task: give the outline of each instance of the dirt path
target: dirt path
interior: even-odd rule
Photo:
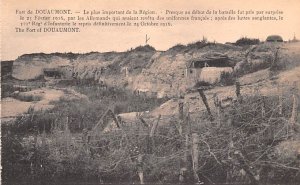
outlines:
[[[33,102],[25,102],[12,98],[5,98],[1,100],[1,122],[3,121],[7,121],[12,119],[16,116],[25,112],[29,109],[29,107],[33,105]]]
[[[46,88],[43,88],[39,89],[22,93],[22,95],[27,96],[40,96],[42,99],[39,101],[28,102],[22,101],[12,98],[6,98],[1,101],[1,120],[4,121],[12,119],[18,115],[23,113],[27,111],[31,106],[35,109],[33,110],[49,109],[53,108],[54,105],[50,104],[51,101],[58,101],[64,94],[65,93],[61,90],[52,89]]]
[[[11,97],[2,99],[1,104],[1,121],[7,121],[15,118],[16,116],[27,112],[30,107],[35,108],[33,109],[37,111],[40,110],[44,110],[51,109],[55,106],[51,102],[60,100],[60,98],[64,98],[69,100],[78,99],[87,99],[89,98],[85,95],[81,94],[70,88],[55,88],[44,87],[46,88],[42,88],[26,92],[21,92],[20,95],[25,96],[34,96],[41,97],[41,101],[33,101],[31,102],[21,101],[17,99]]]

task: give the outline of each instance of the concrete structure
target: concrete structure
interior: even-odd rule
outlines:
[[[59,68],[44,68],[43,73],[44,73],[44,77],[53,78],[61,78],[61,72]]]
[[[59,70],[61,73],[61,77],[65,79],[72,79],[74,76],[74,68],[71,66],[67,65],[65,66],[61,66],[59,69]]]
[[[267,37],[266,42],[283,42],[283,38],[281,36],[277,35],[271,35]]]
[[[48,78],[52,78],[59,79],[57,78],[66,79],[72,79],[74,75],[74,71],[72,66],[58,66],[60,67],[52,68],[44,68],[43,71],[44,77]]]
[[[205,82],[212,84],[219,81],[221,76],[222,72],[226,72],[230,73],[233,71],[232,66],[228,57],[226,56],[219,56],[217,57],[209,57],[198,59],[193,59],[189,61],[186,67],[185,72],[185,76],[187,81],[187,85],[190,87],[194,85],[198,82],[200,81]]]

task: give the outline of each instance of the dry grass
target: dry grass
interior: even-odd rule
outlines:
[[[176,182],[178,178],[179,162],[183,155],[185,149],[183,144],[185,139],[179,134],[178,127],[181,121],[175,118],[169,123],[158,128],[153,142],[150,141],[148,136],[150,132],[152,122],[148,128],[139,122],[135,122],[130,125],[122,125],[122,130],[118,130],[104,134],[94,135],[97,140],[92,140],[88,145],[84,145],[84,132],[73,133],[74,125],[80,123],[84,123],[81,127],[86,128],[90,118],[96,118],[106,107],[99,106],[99,102],[77,101],[70,102],[61,100],[61,104],[52,111],[44,111],[38,112],[28,111],[32,115],[25,119],[20,117],[14,125],[5,126],[3,132],[6,144],[14,139],[8,134],[14,134],[28,139],[36,134],[39,145],[33,153],[40,158],[35,160],[35,171],[33,175],[35,179],[44,178],[48,174],[54,174],[50,179],[80,179],[89,178],[97,180],[101,179],[107,182],[138,181],[135,168],[138,164],[136,159],[138,154],[144,154],[144,169],[146,180],[150,182]],[[284,94],[283,115],[278,115],[278,97],[244,96],[242,103],[236,102],[222,111],[222,116],[211,121],[204,117],[200,120],[190,120],[192,133],[198,133],[201,137],[199,145],[201,149],[199,157],[199,174],[204,175],[203,181],[224,182],[226,179],[226,172],[230,172],[232,176],[230,180],[239,181],[243,179],[235,168],[229,168],[228,165],[236,164],[236,159],[232,153],[238,151],[242,152],[255,174],[268,170],[277,176],[271,177],[271,173],[261,174],[263,180],[280,182],[288,177],[291,182],[296,181],[298,177],[296,171],[298,163],[296,159],[288,164],[283,163],[286,159],[274,150],[283,141],[288,141],[292,133],[286,130],[291,110],[291,103],[290,94]],[[3,158],[4,161],[10,160],[7,152],[13,147],[21,147],[17,145],[7,145],[6,152]],[[30,163],[21,163],[20,158],[15,158],[21,169],[26,169]],[[28,152],[32,142],[23,142],[24,150]],[[4,168],[8,168],[8,163],[4,163]],[[26,175],[29,171],[17,175]],[[60,115],[53,117],[53,112]],[[231,141],[234,148],[229,148]],[[37,167],[41,165],[46,166],[43,168]],[[260,108],[264,104],[264,111]],[[10,168],[17,168],[13,164]],[[217,116],[217,111],[212,113]],[[230,117],[232,123],[228,122]],[[229,156],[234,159],[229,160]],[[93,119],[91,123],[97,120]]]

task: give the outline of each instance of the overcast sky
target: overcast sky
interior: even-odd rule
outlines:
[[[103,52],[108,51],[123,51],[144,44],[146,33],[150,36],[149,44],[160,50],[165,50],[178,43],[185,44],[199,40],[204,36],[210,41],[225,42],[233,42],[243,36],[264,40],[269,34],[277,34],[282,36],[286,40],[291,39],[295,33],[300,39],[300,0],[270,0],[266,1],[258,0],[250,0],[246,1],[242,0],[125,0],[61,0],[2,0],[2,16],[1,14],[2,29],[1,54],[2,60],[12,60],[23,54],[41,52],[47,53],[56,52],[78,52],[82,53],[86,52],[95,51]],[[199,22],[191,24],[184,23],[182,24],[178,23],[171,27],[149,28],[144,27],[134,28],[123,27],[105,28],[101,27],[84,29],[79,33],[15,33],[16,24],[18,17],[15,15],[16,9],[46,9],[44,8],[52,9],[59,8],[77,10],[79,11],[85,9],[89,10],[98,9],[138,9],[162,11],[167,10],[193,10],[197,9],[202,10],[206,9],[241,10],[280,10],[284,11],[284,20],[279,22],[270,21],[256,22],[249,21],[245,22],[236,21],[224,22]]]

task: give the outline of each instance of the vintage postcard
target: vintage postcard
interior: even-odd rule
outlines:
[[[233,0],[27,0],[1,0],[1,183],[6,185],[33,184],[154,184],[204,184],[291,185],[300,184],[300,5],[300,0],[271,0],[267,1],[253,0],[243,1]]]

